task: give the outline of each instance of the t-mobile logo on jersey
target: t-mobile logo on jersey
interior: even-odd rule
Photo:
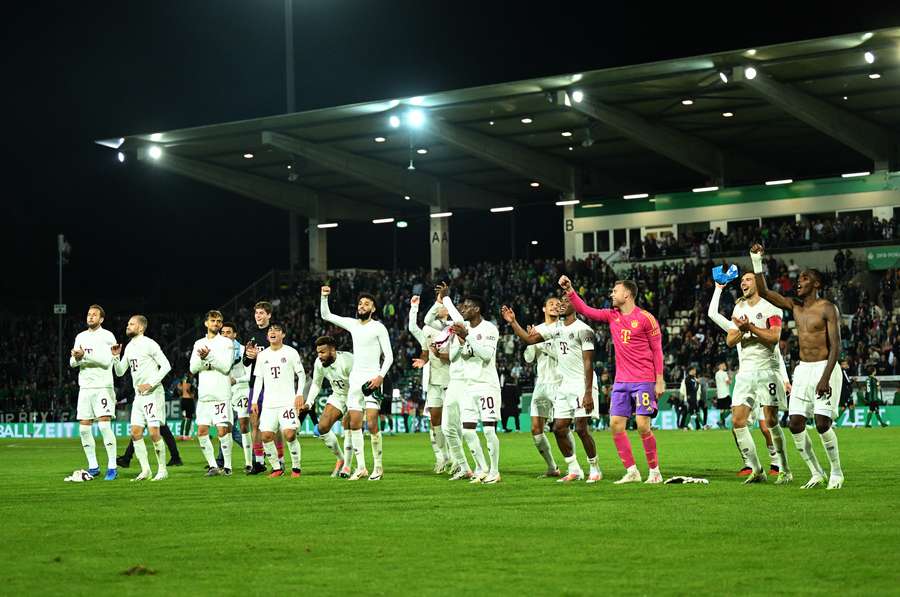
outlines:
[[[138,360],[136,359],[129,359],[129,361],[131,368],[132,372],[136,372],[137,370],[138,364]]]
[[[278,379],[280,375],[281,366],[271,366],[270,369],[272,376],[274,379]]]

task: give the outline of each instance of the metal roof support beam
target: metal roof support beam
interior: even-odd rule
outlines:
[[[442,180],[432,175],[416,170],[410,170],[367,157],[360,156],[272,131],[263,131],[261,135],[262,143],[305,158],[340,173],[348,175],[398,195],[409,195],[415,200],[431,207],[438,205],[440,195],[451,205],[460,207],[483,208],[508,204],[509,200],[496,194],[449,180]]]
[[[896,163],[898,156],[898,141],[896,137],[873,123],[820,99],[798,90],[791,85],[780,82],[756,68],[753,79],[746,77],[746,67],[736,67],[733,73],[735,81],[751,89],[772,104],[780,108],[790,115],[846,145],[873,160],[877,169],[885,168]]]
[[[645,119],[626,110],[584,97],[580,103],[570,99],[566,91],[561,91],[557,101],[561,105],[568,105],[573,109],[615,130],[624,136],[691,169],[704,175],[713,181],[724,182],[724,157],[721,151],[710,143],[667,126],[649,122]]]
[[[309,218],[330,216],[334,217],[360,219],[379,217],[384,213],[368,205],[337,195],[322,193],[294,183],[280,182],[268,178],[239,172],[226,168],[175,155],[164,150],[159,158],[153,158],[148,155],[149,146],[138,149],[138,159],[178,174],[261,202],[271,206],[287,210]],[[321,212],[318,208],[320,201],[323,207]]]
[[[440,119],[426,119],[423,129],[446,142],[470,154],[490,162],[530,180],[536,180],[544,185],[566,193],[575,193],[578,180],[577,170],[564,160],[508,141],[473,131]]]

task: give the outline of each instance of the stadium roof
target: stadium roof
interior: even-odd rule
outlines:
[[[157,153],[151,161],[164,168],[310,217],[360,219],[420,211],[422,203],[434,210],[491,207],[555,201],[564,196],[612,198],[630,193],[679,191],[709,184],[736,185],[781,178],[811,178],[897,166],[900,134],[900,27],[630,66],[561,75],[225,123],[96,141],[143,160]],[[392,127],[391,116],[399,118],[399,127]]]

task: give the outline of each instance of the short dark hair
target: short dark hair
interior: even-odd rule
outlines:
[[[326,335],[318,338],[315,342],[315,347],[324,346],[329,346],[336,347],[336,342],[334,338],[330,336]]]
[[[96,304],[93,304],[89,306],[88,311],[92,309],[96,309],[100,312],[100,316],[105,319],[105,311],[100,305]]]
[[[632,297],[636,300],[638,296],[638,286],[634,281],[630,280],[617,280],[614,285],[622,285],[631,293]]]
[[[486,304],[483,298],[478,295],[471,294],[466,296],[464,300],[474,303],[479,309],[482,315],[486,313]]]
[[[277,329],[281,331],[282,331],[282,333],[286,334],[287,332],[286,328],[283,323],[279,322],[275,321],[277,322],[270,322],[269,329]]]
[[[358,295],[357,302],[357,303],[361,300],[365,298],[371,300],[374,306],[377,307],[377,301],[374,295],[370,293],[366,292],[362,292]]]
[[[223,329],[227,327],[231,328],[236,333],[238,329],[236,324],[232,322],[228,321],[223,323],[222,328]]]
[[[223,316],[221,312],[217,310],[209,310],[206,314],[206,315],[205,319],[208,320],[213,317],[223,318]]]
[[[148,326],[149,323],[147,318],[143,315],[139,314],[136,314],[131,317],[135,318],[138,321],[140,325],[142,325],[145,330]]]
[[[824,277],[821,271],[815,268],[810,268],[806,270],[808,275],[815,281],[818,281],[820,288],[824,288]]]
[[[263,309],[267,314],[271,315],[273,311],[273,307],[271,303],[267,301],[258,301],[254,306],[254,311],[257,309]]]

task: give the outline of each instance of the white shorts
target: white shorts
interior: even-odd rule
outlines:
[[[342,415],[347,413],[347,405],[348,399],[346,394],[340,394],[333,392],[332,393],[326,402],[326,406],[331,405],[335,408],[340,411]]]
[[[160,390],[149,395],[138,395],[133,402],[131,411],[130,424],[133,426],[146,427],[160,427],[165,421],[165,396],[164,391]]]
[[[227,403],[225,400],[217,401],[208,401],[198,400],[196,408],[196,416],[195,421],[198,426],[226,426],[231,424],[230,399]]]
[[[77,405],[77,412],[76,416],[78,420],[90,420],[97,419],[101,417],[108,417],[115,418],[115,394],[112,388],[83,388],[79,390]]]
[[[779,411],[787,409],[787,402],[784,389],[784,384],[779,372],[772,370],[763,370],[759,371],[740,371],[736,374],[734,388],[732,394],[732,408],[739,406],[748,406],[752,412],[761,406],[777,407]]]
[[[597,388],[593,388],[592,394],[593,402],[593,409],[588,413],[584,408],[582,402],[584,395],[584,390],[583,386],[579,387],[573,386],[567,387],[561,386],[558,391],[554,401],[554,413],[555,419],[573,419],[590,417],[599,418],[598,407],[598,403],[599,393]]]
[[[461,418],[463,423],[476,423],[480,421],[484,423],[493,422],[497,422],[500,418],[500,391],[496,389],[484,388],[474,388],[467,391],[465,396],[461,400]]]
[[[369,409],[380,410],[380,404],[376,399],[371,396],[365,396],[362,391],[362,385],[375,377],[379,375],[379,371],[352,371],[348,382],[350,386],[347,395],[347,411],[361,411]]]
[[[466,394],[466,390],[467,386],[464,380],[451,380],[445,391],[443,399],[443,404],[445,408],[451,405],[458,405],[461,414],[463,406],[463,401]]]
[[[530,412],[530,417],[538,417],[546,419],[552,419],[554,410],[553,405],[553,399],[557,392],[557,384],[549,384],[537,383],[534,388],[531,399]]]
[[[240,394],[232,395],[231,402],[231,406],[235,414],[239,418],[249,418],[250,414],[249,405],[249,399],[247,391]]]
[[[840,366],[836,364],[829,379],[830,394],[819,397],[816,393],[816,387],[825,369],[827,361],[801,362],[794,368],[792,389],[789,404],[789,415],[802,415],[808,418],[813,418],[813,415],[821,415],[836,420],[837,416],[842,385],[842,376]]]
[[[442,408],[444,404],[444,399],[447,388],[441,385],[429,385],[426,394],[426,408]]]
[[[264,407],[260,415],[259,424],[259,430],[262,432],[275,432],[279,430],[290,429],[296,430],[299,426],[299,420],[293,407],[278,407],[272,408],[268,407]]]

